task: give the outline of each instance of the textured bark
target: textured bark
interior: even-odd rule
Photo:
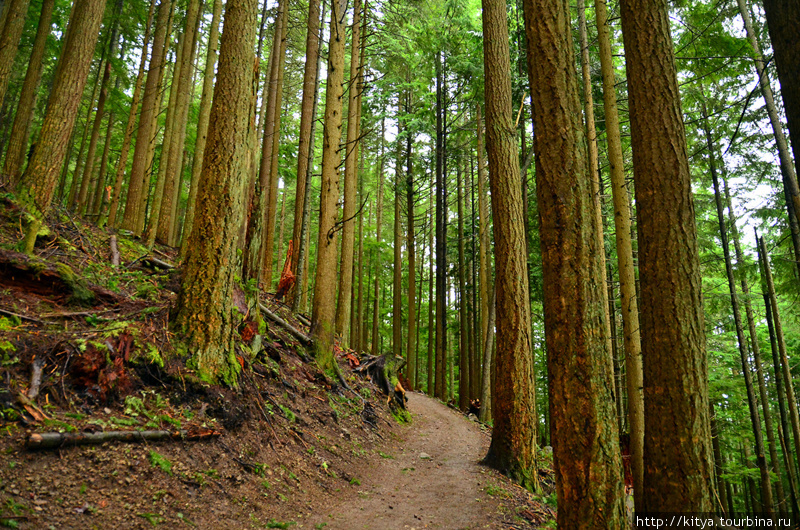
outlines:
[[[488,423],[491,419],[492,401],[491,384],[494,371],[492,360],[493,343],[495,338],[494,333],[490,333],[485,336],[482,346],[483,370],[481,388],[480,401],[481,405],[479,418],[481,422]],[[495,313],[496,291],[492,289],[492,297],[486,322],[488,329],[493,329],[495,322]]]
[[[182,261],[188,250],[188,237],[191,232],[195,217],[197,192],[204,156],[213,94],[214,74],[218,55],[219,25],[222,9],[222,0],[214,0],[212,11],[212,17],[207,46],[207,51],[202,93],[197,126],[195,147],[190,188],[187,204],[180,255]]]
[[[29,135],[29,127],[33,117],[37,93],[43,67],[43,59],[46,48],[46,41],[51,32],[51,22],[55,0],[43,0],[38,26],[21,91],[9,140],[3,168],[0,174],[0,184],[4,181],[10,181],[12,188],[17,185],[21,176],[27,150]],[[3,100],[0,96],[0,105]]]
[[[338,215],[336,203],[339,197],[339,181],[338,168],[340,163],[339,146],[341,140],[343,84],[344,78],[344,54],[346,35],[344,22],[345,14],[345,0],[334,0],[331,8],[330,39],[328,54],[325,115],[323,137],[322,173],[319,226],[317,245],[317,255],[311,328],[317,362],[321,369],[338,371],[332,348],[334,337],[336,268],[337,258],[337,233],[335,226]]]
[[[746,31],[748,40],[753,49],[753,59],[761,91],[776,143],[783,181],[793,245],[795,259],[798,272],[800,272],[800,226],[798,226],[798,215],[800,215],[800,189],[798,185],[797,176],[788,145],[776,107],[765,64],[745,0],[736,0]],[[795,27],[795,41],[797,34],[797,27]],[[792,69],[797,70],[797,62]],[[791,95],[791,83],[789,92]]]
[[[550,384],[550,427],[559,504],[558,525],[565,528],[622,528],[624,519],[621,462],[613,396],[613,370],[606,327],[603,321],[605,288],[603,283],[596,228],[597,218],[588,171],[586,142],[580,117],[580,106],[567,3],[560,0],[527,0],[523,3],[528,44],[528,59],[536,145],[537,187],[544,282],[545,333]],[[499,361],[502,341],[498,339],[498,379],[502,370]],[[501,294],[498,290],[498,323],[500,319]]]
[[[294,247],[299,249],[305,200],[305,191],[307,184],[307,177],[309,162],[309,153],[313,144],[312,129],[312,113],[316,97],[316,80],[318,71],[320,16],[320,0],[310,0],[307,22],[306,48],[306,58],[303,81],[303,89],[299,135],[297,177],[294,220],[292,237]],[[292,255],[292,269],[297,275],[298,266],[301,256],[300,252]],[[289,296],[294,299],[294,288]],[[297,281],[296,287],[302,283]]]
[[[481,107],[478,103],[476,113],[477,141],[477,170],[479,213],[479,274],[480,296],[480,327],[479,342],[484,348],[484,372],[481,401],[482,405],[482,421],[489,421],[491,417],[491,408],[486,400],[484,395],[487,383],[491,383],[491,376],[493,372],[487,377],[486,370],[493,369],[493,365],[485,363],[486,355],[485,345],[489,335],[494,333],[489,325],[490,301],[494,299],[494,292],[491,288],[489,279],[491,275],[490,264],[490,236],[488,199],[486,195],[485,171],[483,151],[483,126],[481,118]],[[491,393],[491,384],[487,392]]]
[[[352,27],[352,36],[348,98],[348,111],[345,155],[343,216],[340,269],[338,288],[339,295],[336,318],[336,332],[345,344],[349,344],[348,319],[352,305],[351,289],[353,281],[352,267],[354,259],[356,195],[358,172],[357,164],[359,143],[358,98],[360,70],[359,58],[360,36],[361,0],[355,0]]]
[[[28,166],[21,180],[21,188],[31,197],[35,218],[28,228],[25,252],[31,254],[37,231],[49,209],[56,187],[59,171],[64,160],[96,44],[105,5],[105,0],[76,0],[71,13],[61,54],[59,58],[46,113],[37,143]]]
[[[158,6],[153,41],[137,131],[135,147],[122,226],[137,235],[141,235],[142,225],[139,218],[144,216],[144,212],[140,210],[143,195],[147,194],[146,180],[148,171],[150,146],[154,136],[160,97],[159,90],[162,70],[166,56],[166,47],[168,32],[168,22],[171,16],[172,6],[172,0],[161,0]]]
[[[503,339],[497,343],[496,370],[496,393],[492,402],[494,425],[491,443],[485,462],[530,489],[538,488],[538,476],[536,468],[536,411],[529,297],[525,250],[526,246],[522,213],[522,198],[511,96],[509,45],[505,1],[483,0],[484,62],[485,80],[486,134],[495,240],[497,333]]]
[[[614,71],[610,26],[606,0],[595,0],[595,8],[598,30],[598,38],[603,86],[605,120],[610,177],[614,208],[615,238],[618,262],[625,357],[631,456],[631,465],[633,476],[635,506],[643,506],[643,470],[644,416],[642,359],[639,314],[631,237],[631,219],[629,197],[625,176],[616,93],[616,77]]]
[[[195,368],[207,380],[235,384],[239,366],[235,356],[233,340],[236,329],[236,311],[232,304],[234,289],[239,271],[237,253],[238,241],[244,214],[244,184],[247,180],[248,137],[251,124],[250,118],[257,9],[257,0],[228,0],[225,10],[224,29],[221,40],[219,65],[210,118],[206,154],[200,181],[197,208],[205,214],[196,219],[193,226],[172,328],[179,334]]]
[[[3,16],[0,20],[0,106],[4,100],[24,26],[28,11],[29,0],[5,0],[9,4],[3,6],[2,12]]]
[[[756,462],[760,472],[762,498],[765,515],[770,518],[774,517],[772,488],[766,459],[758,405],[752,381],[751,368],[748,359],[749,354],[742,321],[731,256],[716,164],[716,149],[712,138],[705,101],[701,99],[701,105],[703,121],[702,126],[706,137],[709,166],[715,194],[715,201],[726,272],[727,277],[739,353],[746,390],[751,423],[755,442]]]
[[[800,3],[794,0],[763,0],[763,5],[766,17],[773,50],[773,58],[776,66],[781,87],[781,93],[788,124],[795,165],[795,174],[800,173],[800,67],[800,41],[797,37],[797,32],[800,25]]]
[[[714,506],[713,465],[709,417],[708,375],[698,251],[691,183],[666,0],[622,0],[621,9],[629,92],[638,229],[642,311],[641,316],[645,413],[643,506],[636,508],[646,512],[711,512]]]

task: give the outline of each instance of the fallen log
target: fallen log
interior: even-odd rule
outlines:
[[[31,379],[29,389],[26,397],[32,402],[35,400],[39,393],[40,389],[44,363],[41,358],[36,358],[32,364],[31,369]]]
[[[296,338],[305,346],[311,345],[311,338],[293,326],[271,311],[263,304],[259,302],[259,309],[271,320],[287,330],[290,334]]]
[[[26,440],[26,448],[31,449],[53,449],[67,446],[96,445],[108,442],[151,442],[169,440],[196,441],[219,437],[221,432],[209,429],[192,429],[175,431],[161,430],[126,431],[111,431],[92,433],[88,432],[76,433],[62,433],[54,432],[30,434]]]
[[[120,263],[120,254],[118,248],[117,239],[116,235],[112,235],[110,238],[111,262],[112,266],[118,267]]]

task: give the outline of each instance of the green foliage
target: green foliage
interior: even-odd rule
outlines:
[[[271,520],[266,523],[265,528],[282,529],[287,529],[294,525],[298,524],[292,521],[286,522],[280,522],[274,519],[269,519]]]
[[[165,521],[164,517],[156,513],[142,513],[137,515],[147,520],[153,527],[157,526]]]
[[[165,457],[154,450],[151,450],[148,455],[148,458],[150,462],[152,467],[157,467],[167,474],[172,475],[172,462]]]
[[[278,406],[281,410],[282,411],[284,416],[290,423],[294,423],[297,419],[295,414],[289,409],[286,407],[282,405],[278,404]]]

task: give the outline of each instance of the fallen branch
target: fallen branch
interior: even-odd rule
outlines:
[[[47,324],[47,322],[23,315],[19,314],[6,310],[0,308],[0,314],[4,314],[8,316],[15,317],[21,320],[25,320],[36,323],[41,324]]]
[[[148,256],[141,259],[142,263],[156,269],[160,268],[168,270],[172,270],[176,268],[175,266],[170,264],[166,262],[153,257]]]
[[[197,441],[219,437],[221,432],[209,429],[193,429],[176,431],[160,430],[134,431],[112,431],[93,433],[59,433],[55,432],[30,434],[26,440],[26,448],[31,449],[52,449],[66,446],[95,445],[110,442],[151,442],[168,440]]]
[[[110,239],[111,257],[111,263],[113,267],[118,267],[120,263],[120,255],[117,243],[117,239],[116,235],[111,235]]]
[[[259,308],[268,318],[288,331],[293,336],[299,340],[304,346],[310,345],[312,341],[311,338],[272,312],[263,304],[259,302]]]
[[[48,419],[45,413],[23,393],[18,392],[16,396],[16,400],[17,404],[23,407],[35,420],[40,422]]]

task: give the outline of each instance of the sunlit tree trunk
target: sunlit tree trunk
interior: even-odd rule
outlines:
[[[247,181],[248,138],[252,124],[250,119],[257,10],[257,0],[227,0],[220,49],[220,59],[210,118],[205,159],[201,176],[197,208],[205,214],[196,218],[193,226],[180,289],[171,327],[179,336],[191,358],[191,365],[208,381],[235,384],[240,366],[236,358],[233,342],[238,313],[233,306],[233,293],[239,271],[237,254],[238,242],[245,211],[243,186]]]
[[[497,331],[502,340],[498,341],[495,394],[492,401],[494,426],[490,448],[484,461],[529,489],[538,489],[538,476],[536,468],[536,411],[530,317],[525,238],[518,157],[511,98],[509,42],[505,1],[483,0],[484,61],[487,152],[488,156],[495,245],[497,304]]]
[[[710,512],[714,510],[713,460],[709,418],[708,379],[701,283],[694,209],[686,144],[666,0],[621,0],[621,10],[629,93],[637,215],[641,290],[641,318],[645,415],[643,506],[636,509],[645,512]]]

